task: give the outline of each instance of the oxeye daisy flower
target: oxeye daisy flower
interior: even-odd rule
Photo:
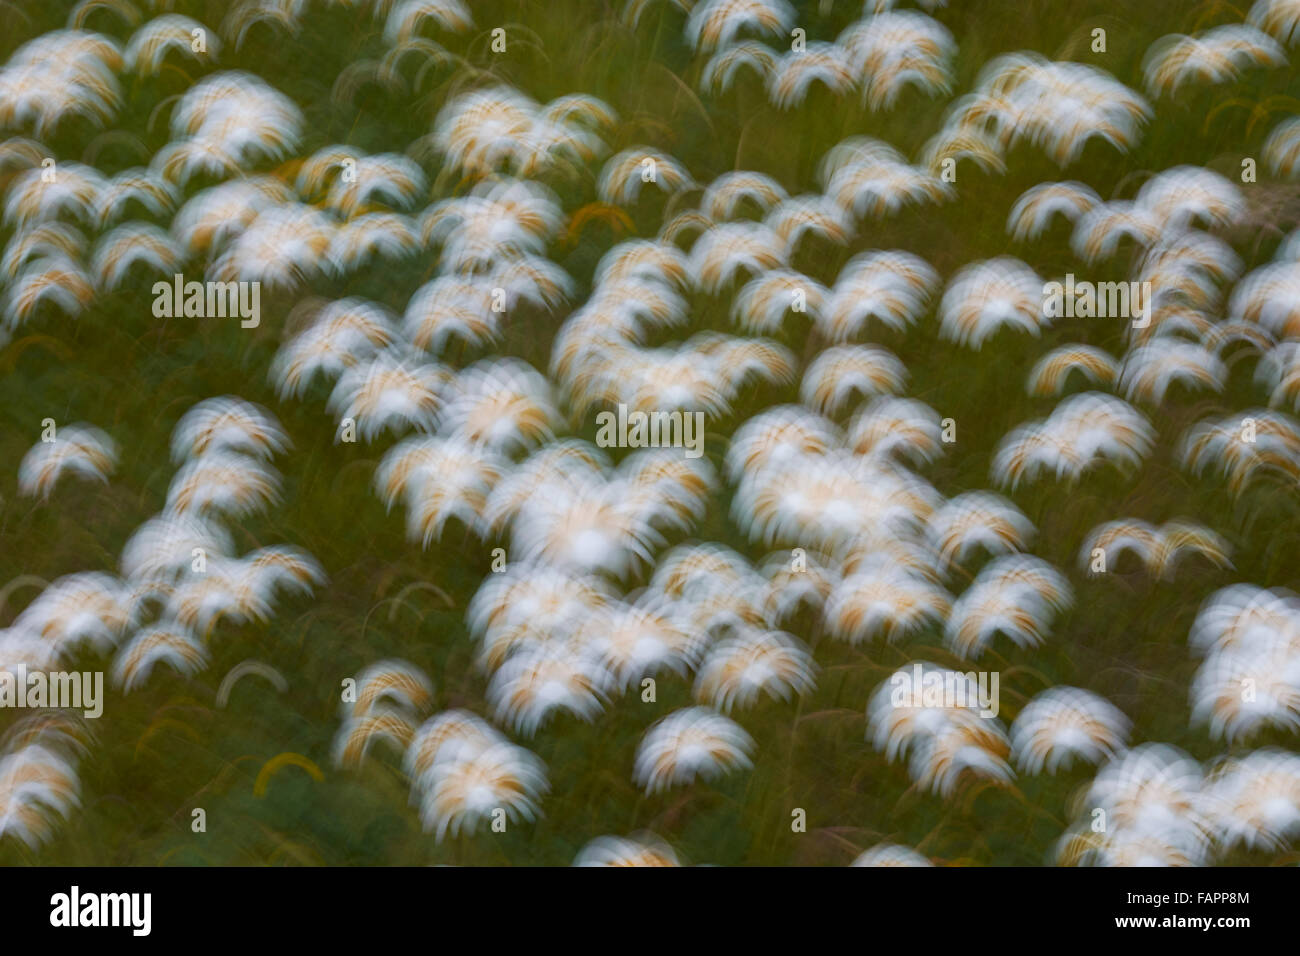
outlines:
[[[705,707],[693,707],[677,711],[653,725],[642,739],[637,749],[633,779],[650,795],[672,786],[692,782],[697,778],[709,780],[736,769],[750,766],[750,754],[754,746],[752,738],[735,722]]]

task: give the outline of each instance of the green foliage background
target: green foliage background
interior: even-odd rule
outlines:
[[[821,670],[816,693],[788,705],[767,700],[736,716],[758,743],[753,771],[648,799],[631,782],[634,747],[650,723],[691,700],[685,680],[663,678],[655,705],[628,694],[590,725],[562,716],[526,744],[548,764],[552,788],[538,823],[436,843],[421,831],[396,754],[381,750],[359,771],[336,771],[329,760],[342,680],[382,657],[406,658],[433,677],[437,707],[484,711],[485,678],[476,670],[462,613],[504,540],[480,541],[456,525],[426,551],[404,539],[402,514],[388,514],[370,486],[373,469],[392,440],[336,446],[322,386],[300,401],[278,401],[266,375],[292,307],[304,295],[368,297],[399,310],[437,266],[428,254],[288,294],[264,296],[262,326],[244,331],[233,321],[153,318],[149,276],[141,272],[74,320],[52,313],[22,328],[0,354],[0,581],[115,568],[122,545],[139,524],[162,509],[171,475],[168,438],[181,413],[200,399],[233,393],[273,409],[295,444],[276,464],[285,477],[283,503],[234,530],[240,551],[279,542],[305,547],[323,563],[331,582],[314,597],[284,601],[269,624],[216,627],[210,668],[189,680],[160,667],[144,688],[127,696],[110,689],[91,754],[81,764],[83,806],[38,853],[11,839],[0,843],[3,864],[567,864],[591,837],[651,828],[691,862],[721,864],[844,864],[881,839],[900,842],[946,864],[1049,864],[1075,794],[1092,770],[1017,780],[1014,788],[965,787],[950,802],[913,788],[903,765],[891,765],[865,740],[867,696],[892,670],[917,657],[953,665],[936,629],[898,646],[848,646],[823,637],[811,616],[788,627],[813,645]],[[799,110],[777,111],[749,75],[719,99],[697,93],[702,63],[683,41],[684,16],[667,4],[652,5],[635,32],[619,20],[620,5],[590,0],[474,3],[471,33],[436,38],[473,67],[431,69],[399,96],[363,80],[349,92],[334,82],[349,65],[383,56],[381,28],[365,11],[313,0],[297,36],[261,23],[237,50],[225,41],[218,68],[252,70],[295,101],[306,116],[299,157],[335,142],[372,152],[402,151],[425,134],[448,97],[472,84],[504,80],[540,102],[581,90],[606,100],[620,116],[613,150],[645,142],[673,153],[703,182],[734,168],[768,171],[793,194],[818,191],[815,165],[828,148],[851,134],[878,136],[913,156],[941,124],[946,105],[909,89],[894,109],[878,115],[816,87]],[[1197,479],[1179,469],[1172,448],[1192,421],[1265,403],[1248,363],[1237,363],[1224,395],[1173,390],[1162,407],[1140,406],[1160,431],[1159,448],[1136,476],[1098,470],[1074,488],[1043,480],[1010,495],[1040,529],[1033,550],[1069,574],[1077,600],[1044,647],[1029,653],[998,643],[978,667],[1002,672],[1002,719],[1009,723],[1029,696],[1062,682],[1100,692],[1134,719],[1133,742],[1167,741],[1206,761],[1226,748],[1189,723],[1188,685],[1196,668],[1185,639],[1201,600],[1231,582],[1296,587],[1296,488],[1277,482],[1255,483],[1236,501],[1217,477]],[[1237,178],[1243,156],[1260,157],[1264,136],[1297,106],[1297,72],[1287,66],[1155,101],[1156,117],[1131,155],[1094,141],[1065,172],[1027,145],[1012,150],[1002,177],[961,165],[956,202],[864,224],[850,248],[807,246],[792,265],[828,285],[851,254],[870,248],[904,248],[923,255],[946,278],[967,261],[1015,254],[1045,276],[1080,271],[1061,224],[1034,246],[1014,245],[1003,228],[1013,200],[1032,184],[1072,177],[1109,197],[1131,197],[1148,173],[1191,162]],[[1062,320],[1040,340],[1001,334],[978,354],[940,341],[932,312],[906,335],[874,334],[909,366],[911,394],[958,421],[958,443],[923,473],[945,496],[986,487],[995,444],[1014,425],[1047,415],[1054,403],[1025,396],[1024,381],[1034,360],[1056,344],[1081,340],[1122,352],[1121,322]],[[934,14],[958,39],[954,94],[968,91],[989,58],[1020,49],[1097,65],[1140,91],[1142,54],[1158,36],[1243,20],[1246,8],[1226,3],[1111,0],[956,1]],[[1226,536],[1236,549],[1233,571],[1189,561],[1172,582],[1153,582],[1134,564],[1094,581],[1080,575],[1075,558],[1084,535],[1100,522],[1129,515],[1157,522],[1187,515]],[[195,65],[173,57],[157,79],[122,76],[124,105],[112,136],[71,121],[47,144],[53,156],[92,163],[107,173],[142,164],[168,140],[169,101],[201,77]],[[17,496],[16,468],[46,419],[97,424],[119,441],[123,460],[108,486],[62,482],[47,505]],[[1251,267],[1269,259],[1300,208],[1295,187],[1269,181],[1261,162],[1261,183],[1245,186],[1250,223],[1227,237]],[[0,6],[0,60],[37,34],[66,25],[71,3],[22,0]],[[625,233],[601,219],[549,250],[587,293],[596,260]],[[519,311],[497,351],[545,368],[560,316]],[[765,406],[797,399],[794,387],[754,389],[710,432],[705,451],[719,464],[733,427]],[[797,4],[809,40],[831,40],[861,12],[861,3]],[[695,536],[762,558],[729,518],[730,490],[722,487]],[[257,677],[240,681],[224,709],[214,703],[223,674],[250,657],[276,667],[290,683],[283,695]],[[581,177],[546,176],[570,213],[595,200],[595,164]],[[284,752],[300,753],[322,768],[323,780],[288,766],[257,797],[253,786],[265,762]],[[729,328],[729,298],[693,297],[691,330]],[[630,211],[639,236],[657,232],[665,203],[648,194]],[[173,10],[218,28],[227,4],[176,0]],[[124,43],[130,31],[105,7],[85,24]],[[805,361],[824,344],[792,324],[783,339]],[[468,188],[422,153],[439,197]],[[38,589],[19,582],[0,609],[5,626]],[[1297,853],[1240,853],[1230,863],[1296,863]],[[1237,749],[1295,744],[1290,735],[1268,733]],[[508,52],[491,53],[488,32],[505,26]],[[1090,52],[1092,28],[1106,28],[1108,52]],[[207,810],[207,833],[190,832],[192,808]],[[807,810],[808,833],[791,833],[793,808]],[[1087,275],[1120,279],[1127,261]],[[110,659],[86,657],[77,666],[108,670]],[[591,439],[595,424],[580,422],[573,433]],[[462,367],[486,352],[452,356]]]

